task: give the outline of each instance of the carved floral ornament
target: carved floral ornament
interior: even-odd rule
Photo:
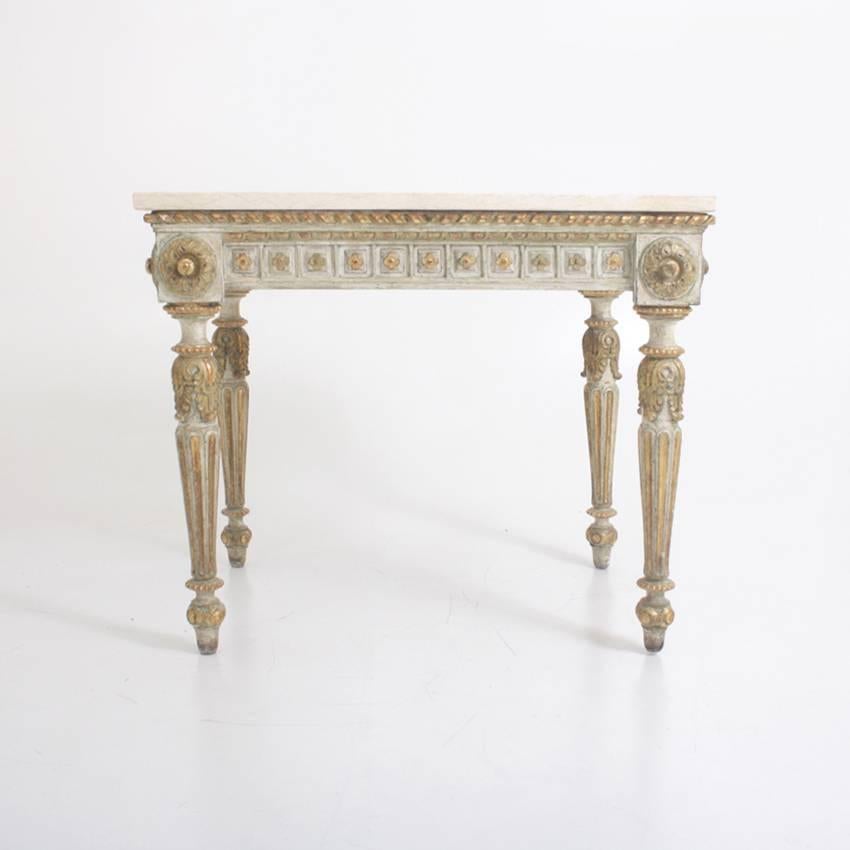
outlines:
[[[692,250],[683,240],[672,237],[665,237],[654,241],[648,245],[641,256],[640,267],[640,277],[643,284],[652,294],[661,299],[670,300],[680,298],[690,292],[698,278],[697,260]]]
[[[177,237],[172,239],[158,252],[155,265],[157,282],[172,292],[184,296],[198,296],[205,292],[215,281],[216,266],[215,253],[208,243],[200,239],[189,237]]]

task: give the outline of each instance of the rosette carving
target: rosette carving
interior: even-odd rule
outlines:
[[[215,253],[208,243],[200,239],[192,237],[176,237],[171,240],[159,251],[155,264],[157,281],[171,292],[188,297],[196,297],[201,295],[215,282],[216,262]]]
[[[674,300],[688,294],[698,279],[698,269],[696,257],[690,247],[681,239],[670,237],[656,240],[646,247],[641,257],[639,273],[641,281],[652,294],[661,299]]]

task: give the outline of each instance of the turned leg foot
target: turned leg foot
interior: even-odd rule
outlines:
[[[223,581],[217,578],[207,582],[200,580],[191,579],[185,583],[189,589],[196,591],[196,597],[191,602],[187,611],[187,618],[189,622],[195,629],[198,648],[202,655],[214,654],[217,650],[218,644],[219,627],[225,616],[225,608],[223,604],[213,593],[223,585]]]
[[[682,418],[682,403],[685,374],[679,355],[684,351],[676,344],[674,334],[675,324],[691,312],[689,307],[647,307],[637,307],[638,313],[649,322],[650,340],[641,349],[644,356],[638,371],[639,411],[643,416],[639,431],[639,455],[644,537],[644,575],[636,583],[646,594],[637,604],[636,613],[644,632],[644,643],[647,650],[656,652],[663,648],[666,630],[674,621],[674,612],[665,594],[675,586],[669,575],[669,554],[681,448],[681,432],[678,423]]]
[[[240,296],[228,296],[223,300],[221,315],[215,322],[217,328],[213,337],[221,379],[219,418],[222,441],[222,461],[226,506],[222,513],[229,519],[220,537],[227,549],[231,567],[240,568],[245,564],[247,547],[253,535],[243,520],[248,511],[245,505],[245,476],[249,398],[248,377],[249,337],[244,328],[246,322],[239,314]]]
[[[206,337],[206,322],[218,312],[218,304],[167,304],[164,310],[181,322],[182,338],[173,350],[178,354],[171,370],[177,420],[176,439],[183,491],[191,558],[191,577],[185,585],[196,594],[187,611],[187,620],[195,628],[198,647],[202,654],[213,654],[217,649],[219,628],[225,616],[225,606],[214,594],[224,583],[217,577],[216,556],[216,536],[219,457],[219,371],[213,356],[214,347]]]
[[[599,569],[608,568],[612,548],[617,539],[617,532],[610,520],[616,513],[612,506],[613,467],[619,392],[616,382],[621,376],[618,369],[619,339],[611,312],[612,302],[620,293],[608,291],[597,292],[585,291],[584,295],[590,300],[592,316],[586,320],[587,329],[582,340],[585,384],[584,395],[591,474],[592,507],[586,512],[595,519],[587,530],[586,536],[592,550],[594,566]]]

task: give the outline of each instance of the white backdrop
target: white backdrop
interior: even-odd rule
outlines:
[[[790,3],[566,3],[390,2],[18,3],[0,3],[4,308],[0,521],[0,843],[11,848],[502,848],[845,847],[850,826],[845,792],[850,720],[847,669],[847,381],[846,24],[834,6]],[[571,293],[306,292],[251,295],[243,304],[253,345],[248,500],[254,537],[245,571],[232,574],[220,552],[228,612],[218,656],[200,659],[184,617],[188,563],[174,448],[169,370],[178,327],[160,311],[144,265],[153,236],[129,201],[135,190],[717,193],[719,222],[705,236],[710,269],[700,306],[678,329],[687,368],[683,459],[671,562],[677,618],[661,656],[645,656],[634,611],[641,560],[634,375],[646,330],[623,297],[615,307],[624,350],[615,494],[620,536],[609,571],[593,572],[584,535],[589,489],[579,371],[585,300]]]

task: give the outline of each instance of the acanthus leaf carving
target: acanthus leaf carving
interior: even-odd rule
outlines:
[[[246,331],[241,327],[235,327],[219,326],[213,334],[213,343],[215,347],[215,357],[221,375],[224,376],[228,365],[232,376],[237,379],[242,379],[249,375],[249,337]]]
[[[580,375],[594,382],[600,381],[604,375],[606,368],[610,368],[613,379],[618,379],[622,377],[618,367],[620,344],[619,336],[614,328],[615,321],[588,320],[588,327],[582,339],[582,347],[584,359],[584,369]]]
[[[191,422],[194,416],[204,423],[215,421],[218,414],[219,392],[218,367],[213,357],[207,354],[181,354],[176,358],[172,367],[172,380],[174,392],[176,418],[183,423]]]
[[[684,366],[678,357],[655,357],[647,354],[639,365],[637,378],[639,399],[638,411],[649,421],[655,421],[666,407],[673,422],[683,419],[683,395],[685,379],[685,371]]]

